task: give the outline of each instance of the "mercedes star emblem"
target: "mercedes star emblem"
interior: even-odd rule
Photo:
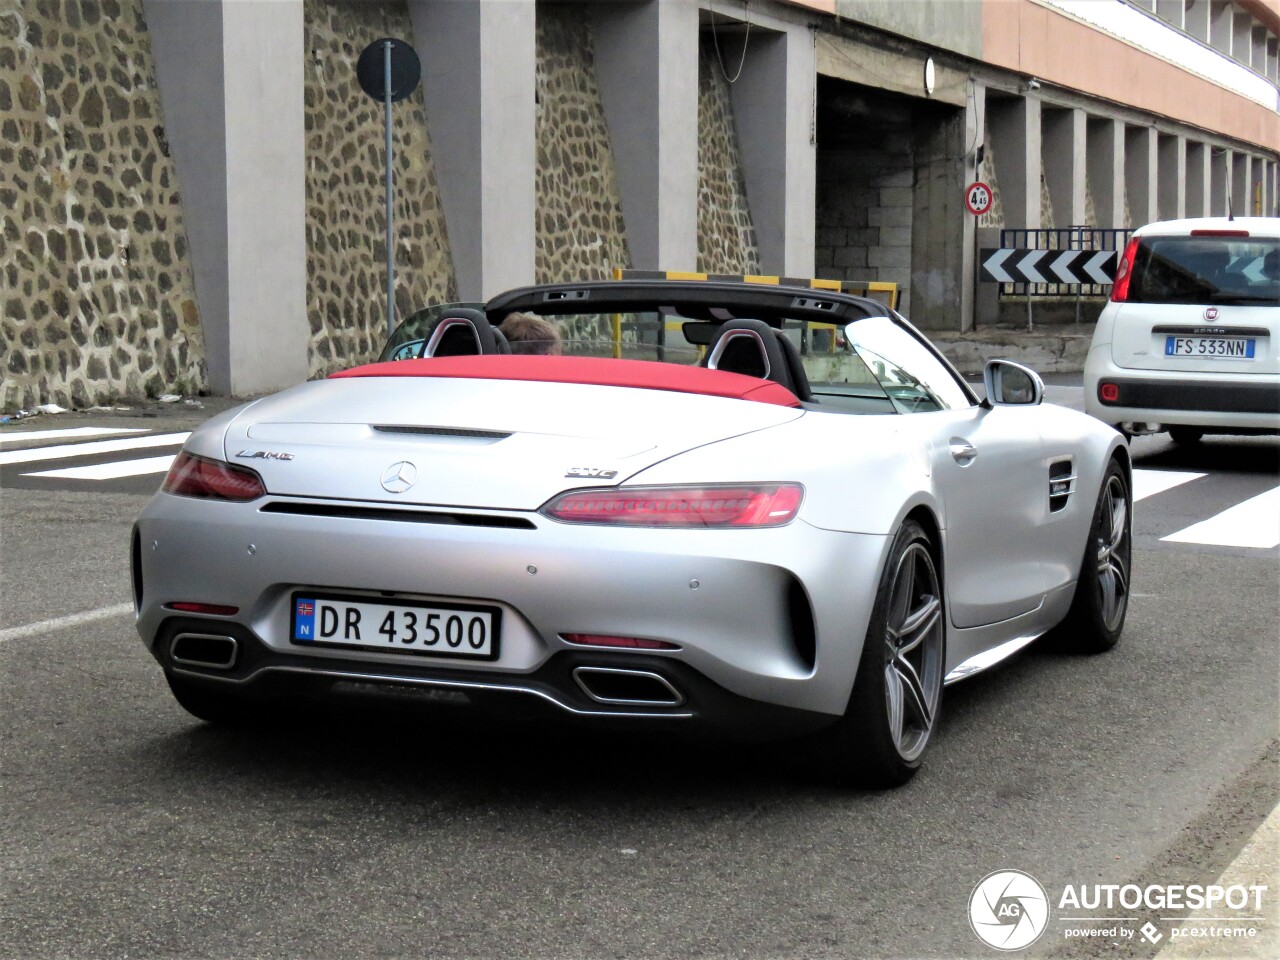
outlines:
[[[391,464],[382,474],[381,483],[382,487],[389,492],[395,494],[403,493],[413,486],[417,478],[417,467],[412,463],[405,460]]]

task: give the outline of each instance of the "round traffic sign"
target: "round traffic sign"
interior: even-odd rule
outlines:
[[[984,182],[978,181],[973,183],[966,189],[965,198],[966,207],[971,214],[980,215],[989,211],[993,201],[993,194],[991,188]]]
[[[375,100],[382,101],[386,95],[385,69],[386,46],[390,44],[391,74],[391,100],[395,102],[403,99],[411,94],[417,86],[420,78],[420,61],[413,47],[401,40],[390,38],[383,38],[370,43],[359,56],[356,67],[358,82],[364,92]]]

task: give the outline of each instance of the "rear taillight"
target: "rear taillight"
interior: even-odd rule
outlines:
[[[232,616],[238,613],[239,607],[228,605],[181,601],[163,604],[166,608],[174,611],[221,616]]]
[[[1140,242],[1138,238],[1134,237],[1128,243],[1117,266],[1117,270],[1113,283],[1110,300],[1118,302],[1127,301],[1129,287],[1135,258]]]
[[[253,500],[266,494],[266,489],[260,477],[254,471],[222,462],[193,455],[184,451],[180,453],[173,462],[161,488],[163,492],[175,495],[206,499],[237,501],[241,502]]]
[[[664,650],[680,650],[679,646],[670,642],[645,638],[607,635],[566,633],[562,635],[565,640],[573,644],[586,646],[625,649]]]
[[[790,522],[796,514],[803,499],[803,487],[793,483],[771,484],[626,488],[579,490],[563,494],[542,508],[543,515],[565,522],[658,527],[750,528],[779,526]]]

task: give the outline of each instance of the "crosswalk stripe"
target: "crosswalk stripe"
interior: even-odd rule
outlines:
[[[1194,524],[1162,538],[1163,542],[1185,543],[1237,547],[1272,548],[1280,544],[1280,487],[1276,487],[1242,502],[1206,520]]]
[[[119,428],[78,427],[43,430],[0,432],[0,444],[24,441],[35,441],[51,439],[68,439],[119,434],[135,434],[148,432],[147,428]]]
[[[27,473],[22,476],[82,480],[105,480],[164,473],[168,470],[176,455],[162,456],[111,462],[77,467]]]
[[[1205,477],[1205,473],[1177,471],[1134,469],[1132,473],[1133,477],[1133,498],[1135,502],[1173,488],[1190,481]]]
[[[0,451],[0,465],[31,463],[52,460],[119,452],[127,450],[180,445],[190,436],[190,432],[184,432],[149,436],[57,445],[28,450]]]

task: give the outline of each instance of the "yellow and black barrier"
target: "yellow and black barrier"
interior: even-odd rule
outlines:
[[[614,268],[612,272],[614,280],[670,280],[731,282],[781,286],[790,286],[826,290],[867,297],[897,310],[900,292],[897,283],[882,281],[859,281],[812,278],[797,278],[763,275],[730,275],[683,271],[652,271]],[[614,315],[612,326],[615,358],[621,356],[622,321],[620,315]],[[815,328],[829,328],[833,325],[812,321],[805,325],[810,333]],[[678,322],[668,322],[667,330],[677,330],[682,325]],[[830,350],[835,348],[835,339],[833,335],[828,340]]]

